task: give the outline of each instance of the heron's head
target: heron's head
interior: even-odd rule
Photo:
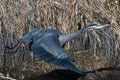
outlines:
[[[88,27],[84,29],[84,31],[88,31],[101,28],[108,26],[110,25],[108,24],[103,24],[97,23],[99,24],[92,24],[88,26],[86,26]]]

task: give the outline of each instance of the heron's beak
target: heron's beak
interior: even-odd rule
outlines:
[[[111,24],[103,24],[105,25],[98,24],[100,25],[96,25],[90,26],[84,29],[84,31],[89,31],[102,28],[110,25]]]
[[[96,26],[96,29],[102,28],[110,25],[111,24],[103,24],[105,25],[100,25]]]

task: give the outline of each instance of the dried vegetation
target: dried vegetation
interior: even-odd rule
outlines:
[[[34,73],[37,73],[42,74],[46,72],[48,72],[55,69],[56,68],[60,68],[51,64],[51,65],[48,64],[40,60],[34,56],[33,55],[30,51],[26,50],[24,46],[21,46],[21,49],[15,54],[13,54],[5,53],[5,45],[12,46],[16,44],[18,40],[19,39],[25,34],[34,28],[54,28],[59,30],[63,33],[65,34],[74,32],[90,24],[95,23],[100,23],[104,24],[107,23],[111,24],[110,26],[103,29],[83,33],[83,37],[79,37],[71,41],[67,42],[66,43],[65,48],[68,52],[69,54],[75,62],[75,63],[80,69],[85,71],[90,70],[92,70],[103,67],[115,67],[120,65],[120,11],[120,1],[118,0],[0,0],[0,54],[0,62],[1,72],[4,72],[4,74],[11,73],[11,74],[14,78],[21,79],[25,78],[26,76],[28,77]],[[93,76],[86,78],[88,80],[99,80],[99,79],[103,80],[108,80],[109,76],[106,75],[110,74],[111,76],[111,72],[107,73],[106,72],[104,73],[99,73]],[[118,73],[117,71],[115,74]],[[115,77],[114,75],[113,78]]]

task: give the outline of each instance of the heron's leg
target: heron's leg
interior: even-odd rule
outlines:
[[[16,53],[19,47],[22,43],[23,41],[20,39],[16,45],[14,45],[14,47],[5,46],[5,52],[12,53]]]

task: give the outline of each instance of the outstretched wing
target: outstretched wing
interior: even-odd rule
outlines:
[[[38,40],[34,43],[33,43],[32,47],[31,47],[34,54],[35,54],[40,58],[45,61],[49,63],[53,63],[54,64],[59,65],[66,68],[67,69],[77,72],[82,74],[82,72],[74,66],[74,65],[69,57],[66,53],[62,48],[57,36],[53,34],[50,34],[42,36],[39,40]]]

